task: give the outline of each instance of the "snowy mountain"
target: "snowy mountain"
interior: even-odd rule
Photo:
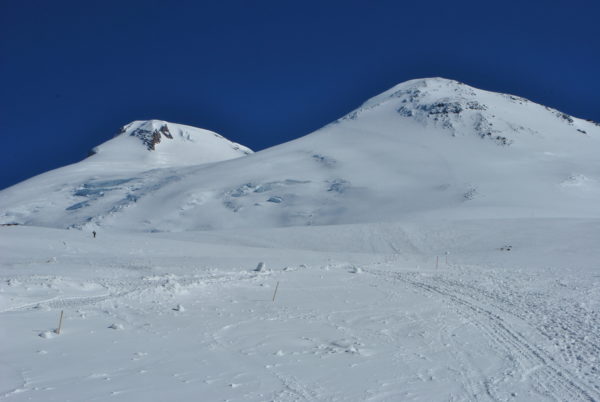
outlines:
[[[82,162],[44,174],[0,192],[0,222],[59,227],[99,226],[138,231],[176,231],[250,227],[270,227],[391,221],[427,217],[432,219],[510,217],[599,217],[597,205],[600,195],[600,126],[594,122],[578,119],[519,97],[480,90],[458,82],[439,78],[406,81],[365,102],[362,106],[335,122],[307,136],[242,158],[249,150],[208,131],[156,121],[132,123],[124,127],[120,135],[95,149],[95,155]]]
[[[208,130],[157,120],[135,121],[124,126],[114,138],[94,148],[90,153],[90,158],[89,162],[102,163],[106,162],[132,165],[137,169],[147,169],[155,167],[165,167],[195,165],[237,158],[253,153],[250,149],[238,144],[229,141],[218,134]]]
[[[78,163],[54,170],[40,175],[0,192],[0,197],[3,201],[0,221],[37,224],[47,226],[67,227],[72,225],[79,226],[84,223],[96,219],[95,214],[114,214],[136,201],[140,194],[157,190],[161,185],[161,181],[177,180],[176,170],[188,166],[196,166],[243,157],[253,153],[249,148],[230,141],[218,134],[208,130],[157,120],[132,122],[122,127],[114,138],[92,149],[88,158]],[[3,205],[14,205],[6,210]]]
[[[600,401],[600,278],[597,271],[600,258],[600,126],[520,98],[479,90],[454,81],[437,78],[409,81],[376,96],[348,115],[303,138],[255,153],[208,131],[160,121],[133,122],[83,161],[40,175],[0,192],[0,223],[24,223],[0,226],[0,399],[15,401],[116,401],[185,400],[278,401]]]

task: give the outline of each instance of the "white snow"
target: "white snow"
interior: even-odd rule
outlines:
[[[160,400],[168,398],[187,400],[202,394],[203,400],[429,400],[595,400],[599,398],[598,346],[600,342],[600,279],[598,275],[600,220],[539,218],[518,220],[467,220],[436,224],[398,223],[249,230],[239,230],[234,238],[229,232],[137,233],[102,232],[95,240],[84,231],[13,226],[0,228],[2,259],[0,285],[0,366],[6,373],[0,380],[0,389],[8,400]],[[247,268],[261,258],[271,269],[258,273]],[[61,309],[66,314],[60,336],[54,333]],[[500,250],[507,242],[513,246],[510,252]],[[56,257],[56,263],[46,263],[50,255]],[[452,250],[446,264],[444,250]],[[271,301],[278,281],[277,299]]]
[[[247,156],[240,145],[237,154],[228,154],[232,144],[225,139],[166,122],[134,122],[85,161],[47,173],[0,192],[0,222],[22,224],[0,227],[0,399],[59,401],[71,400],[342,401],[600,401],[600,208],[600,127],[514,96],[491,93],[439,78],[405,82],[374,98],[345,117],[306,137]],[[128,134],[141,127],[159,131],[166,123],[173,138],[162,138],[151,151],[141,138]],[[201,155],[214,137],[216,161]],[[60,334],[56,334],[61,310],[65,313]]]
[[[123,127],[116,137],[93,149],[94,154],[86,162],[95,163],[130,164],[137,168],[164,167],[194,165],[231,159],[253,153],[250,149],[239,144],[234,143],[211,131],[183,125],[157,120],[135,121]],[[152,144],[153,135],[157,137],[159,142]]]
[[[599,217],[600,173],[600,126],[514,96],[485,92],[450,80],[428,79],[404,83],[377,97],[343,118],[305,137],[244,157],[213,163],[202,154],[203,149],[223,160],[233,150],[227,140],[199,130],[196,143],[189,142],[182,133],[193,129],[153,120],[146,131],[167,125],[174,139],[163,138],[154,151],[147,150],[139,138],[129,135],[139,122],[126,129],[123,134],[99,147],[99,153],[82,162],[46,173],[0,192],[0,223],[17,223],[53,227],[116,228],[129,231],[176,231],[336,224],[403,220],[414,217],[440,218]],[[126,141],[133,142],[141,156],[133,158]],[[169,156],[170,147],[186,166],[176,164],[177,156]],[[199,163],[192,164],[195,153],[201,156]],[[219,152],[215,151],[211,141],[217,141]],[[158,160],[169,161],[165,168]]]

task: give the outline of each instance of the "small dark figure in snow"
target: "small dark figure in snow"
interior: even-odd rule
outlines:
[[[93,231],[92,234],[93,234],[93,238],[96,238],[96,231]]]

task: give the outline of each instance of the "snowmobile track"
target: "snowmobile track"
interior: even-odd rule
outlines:
[[[464,317],[484,334],[492,343],[494,347],[506,354],[513,363],[513,369],[532,379],[535,391],[551,399],[575,401],[600,401],[600,394],[590,386],[574,378],[569,368],[565,367],[546,351],[535,345],[519,332],[513,329],[506,319],[502,316],[505,312],[493,306],[487,306],[484,298],[473,299],[458,292],[439,278],[428,277],[415,273],[406,273],[366,270],[366,272],[389,279],[393,279],[403,282],[424,292],[440,296],[449,301],[455,306],[458,313]],[[492,400],[505,399],[505,395],[499,395],[495,385],[502,379],[488,378],[485,382],[486,393]]]

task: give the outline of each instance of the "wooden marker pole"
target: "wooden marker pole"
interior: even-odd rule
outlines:
[[[436,269],[438,269],[439,263],[439,256],[436,256]]]
[[[279,284],[279,281],[278,281],[273,295],[272,302],[276,301],[275,300],[275,299],[277,292]]]
[[[60,318],[59,323],[59,325],[56,331],[54,331],[58,334],[60,334],[62,327],[64,311],[61,310]]]

